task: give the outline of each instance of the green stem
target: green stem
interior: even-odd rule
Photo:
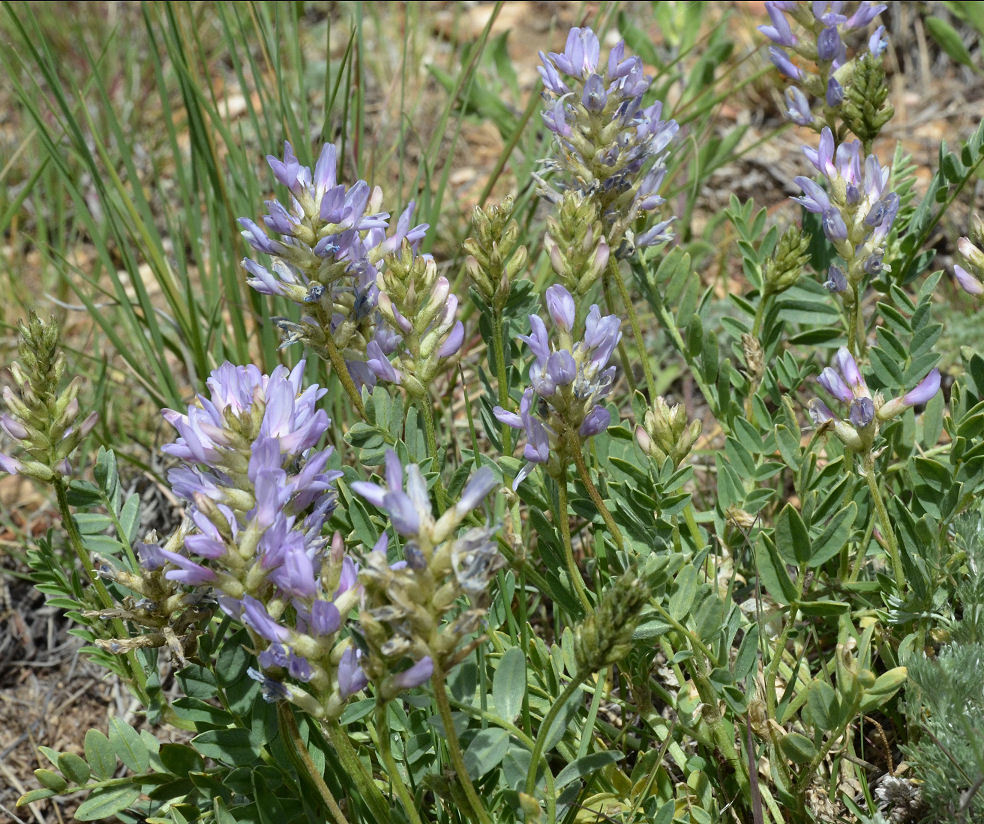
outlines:
[[[533,795],[535,790],[537,769],[544,750],[547,736],[557,716],[562,710],[570,698],[590,673],[586,671],[578,671],[565,688],[557,700],[553,703],[541,722],[532,753],[529,770],[526,778],[525,791],[526,795]],[[549,766],[544,764],[545,771],[549,772]]]
[[[468,800],[478,821],[482,824],[492,824],[492,820],[482,801],[478,795],[466,769],[457,735],[454,728],[450,705],[445,686],[445,674],[439,664],[435,661],[432,682],[436,701],[444,729],[446,741],[453,767]]]
[[[709,663],[714,663],[715,659],[710,650],[695,633],[682,624],[669,613],[657,600],[653,599],[650,603],[654,608],[666,622],[670,624],[672,628],[689,640],[691,644],[697,648]]]
[[[112,610],[116,603],[96,571],[71,512],[67,497],[67,489],[63,478],[55,474],[52,481],[61,518],[71,546],[83,569],[84,573],[95,590],[104,610]],[[147,678],[134,650],[129,650],[125,655],[130,673],[138,696],[145,705],[149,702],[146,687]],[[121,618],[116,617],[111,619],[113,630],[118,639],[125,639],[130,635]]]
[[[651,401],[657,396],[656,389],[656,383],[646,351],[643,335],[631,296],[620,273],[616,257],[612,255],[608,259],[607,271],[615,283],[626,311],[638,351],[638,355],[641,360],[646,383]]]
[[[328,810],[337,824],[349,824],[320,771],[316,768],[305,744],[301,738],[292,710],[286,702],[281,702],[278,706],[278,725],[284,738],[291,742],[292,753],[311,781]]]
[[[685,343],[674,319],[658,294],[655,301],[657,312],[665,330],[684,359],[691,366]],[[712,413],[716,418],[720,416],[714,404],[714,397],[707,383],[702,378],[699,370],[691,367],[691,375],[701,392]]]
[[[619,529],[592,481],[584,460],[580,444],[575,437],[571,450],[579,475],[596,507],[601,515],[618,548],[623,550],[623,539]]]
[[[874,458],[870,452],[864,457],[864,466],[862,472],[872,497],[883,533],[892,565],[895,581],[901,595],[905,581],[899,548],[893,526],[884,503],[883,498],[874,477]]]
[[[503,327],[501,313],[495,310],[493,318],[493,348],[496,361],[498,402],[503,409],[508,408],[509,399],[507,373],[505,363],[505,359],[503,335]],[[512,447],[511,427],[503,423],[501,427],[503,454],[507,455],[511,454]]]
[[[586,592],[581,575],[574,558],[568,514],[567,479],[566,466],[562,471],[557,483],[558,489],[558,505],[557,520],[562,534],[568,573],[573,587],[584,608],[586,614],[591,612],[591,604]]]
[[[329,722],[326,726],[332,745],[346,775],[354,781],[364,801],[370,808],[377,821],[388,821],[390,816],[390,805],[356,753],[348,736],[337,722]]]
[[[431,398],[427,394],[414,397],[414,401],[421,412],[424,422],[428,453],[431,458],[433,467],[437,474],[435,489],[438,504],[442,510],[447,506],[446,495],[440,475],[443,464],[442,455],[438,450],[436,438],[435,427]]]
[[[383,703],[377,703],[376,710],[376,724],[379,749],[382,760],[391,783],[400,799],[406,814],[412,824],[422,824],[417,809],[416,803],[403,780],[391,752],[391,735],[387,715],[387,705]]]
[[[856,285],[852,285],[853,299],[850,315],[850,329],[848,330],[849,348],[853,356],[857,359],[864,357],[866,346],[866,337],[861,310],[861,298],[860,291]]]
[[[366,420],[366,416],[360,392],[356,387],[343,358],[336,345],[330,331],[330,320],[323,316],[326,314],[322,311],[317,313],[323,332],[325,348],[334,371],[362,419]]]
[[[630,395],[634,395],[637,390],[634,374],[623,342],[620,338],[617,348],[623,372],[629,385]],[[616,313],[614,302],[611,295],[610,276],[609,277],[607,266],[602,278],[602,284],[605,301],[608,311]]]

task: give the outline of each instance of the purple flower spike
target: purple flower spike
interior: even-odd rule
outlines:
[[[393,686],[400,690],[413,688],[420,686],[430,680],[433,674],[433,661],[430,656],[426,656],[403,672],[394,677],[393,682]]]
[[[919,384],[903,396],[904,403],[909,406],[921,405],[926,403],[937,394],[941,385],[941,375],[939,369],[934,368]]]

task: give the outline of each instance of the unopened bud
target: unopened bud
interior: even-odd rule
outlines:
[[[688,421],[686,410],[678,404],[671,407],[663,397],[657,397],[652,406],[646,413],[644,421],[644,430],[649,439],[641,439],[637,431],[637,441],[649,456],[661,463],[670,458],[676,467],[680,465],[690,453],[700,434],[702,427],[700,420]]]
[[[799,228],[791,226],[780,237],[773,255],[765,264],[763,272],[763,295],[779,294],[793,286],[800,277],[809,260],[809,239]]]

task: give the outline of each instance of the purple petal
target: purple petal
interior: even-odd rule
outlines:
[[[0,427],[12,438],[16,440],[22,440],[28,437],[28,430],[18,421],[6,413],[0,414]]]
[[[913,406],[927,403],[930,399],[936,395],[940,388],[941,382],[941,375],[939,369],[934,368],[920,383],[903,397],[903,400],[907,406]]]
[[[984,284],[960,266],[955,264],[954,267],[954,274],[957,281],[961,288],[970,295],[977,296],[984,294]]]
[[[263,604],[251,596],[247,595],[242,598],[243,614],[242,620],[258,634],[269,642],[275,642],[284,643],[290,638],[290,632],[271,618]]]
[[[384,499],[387,494],[385,489],[374,483],[368,482],[359,481],[351,483],[351,489],[378,509],[384,509]]]
[[[523,419],[515,413],[510,412],[499,406],[493,407],[493,414],[496,419],[510,427],[516,429],[520,429],[524,428]]]
[[[825,367],[817,378],[818,383],[826,389],[831,395],[844,402],[850,402],[854,397],[853,393],[848,387],[837,372],[832,367]]]
[[[464,339],[464,329],[462,321],[457,321],[438,351],[438,356],[442,358],[447,358],[452,356],[460,350]]]
[[[580,436],[585,438],[594,436],[606,430],[610,423],[610,412],[604,407],[596,405],[584,419],[579,429]]]
[[[462,492],[459,500],[455,507],[456,513],[463,517],[467,513],[478,507],[490,492],[498,486],[498,481],[491,467],[482,467],[471,477]]]
[[[835,356],[834,360],[838,370],[848,386],[854,388],[860,388],[865,387],[865,382],[857,366],[856,362],[848,349],[844,347],[840,347]]]
[[[390,491],[384,497],[384,509],[388,512],[392,524],[397,533],[403,536],[409,536],[416,535],[420,529],[420,517],[410,497],[402,491]]]
[[[849,418],[851,423],[855,428],[860,429],[869,425],[874,420],[875,411],[873,401],[869,398],[866,397],[862,398],[857,398],[850,404]]]
[[[394,677],[393,684],[397,689],[410,689],[421,685],[429,681],[433,673],[433,661],[430,656],[426,656],[403,672]]]
[[[358,662],[358,655],[354,647],[347,647],[343,653],[339,662],[337,672],[337,677],[339,692],[344,699],[361,690],[369,683]]]
[[[561,285],[556,284],[549,287],[545,293],[545,297],[548,310],[555,325],[569,332],[573,327],[575,319],[576,309],[574,299],[568,290]]]

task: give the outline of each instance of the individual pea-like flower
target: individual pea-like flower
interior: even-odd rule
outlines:
[[[636,218],[663,205],[664,199],[659,192],[666,174],[666,153],[678,130],[675,120],[662,120],[662,102],[644,106],[642,99],[652,80],[645,76],[641,59],[625,56],[625,43],[620,41],[611,51],[606,64],[601,65],[599,40],[591,28],[571,28],[563,53],[540,54],[541,63],[539,70],[544,83],[547,107],[542,120],[555,137],[561,152],[550,164],[563,172],[562,189],[575,189],[597,201],[608,244],[621,257],[632,254],[633,249],[660,244],[670,239],[670,220],[659,221],[634,234]]]
[[[814,398],[809,402],[810,417],[816,425],[829,427],[848,448],[857,453],[870,452],[880,423],[890,421],[908,408],[926,403],[939,391],[941,379],[939,370],[934,368],[913,389],[884,403],[879,395],[872,396],[854,358],[846,348],[841,347],[835,355],[833,367],[827,367],[822,370],[817,380],[830,396],[847,405],[848,413],[845,419],[838,418],[822,399]]]
[[[957,243],[958,257],[961,263],[954,264],[954,276],[959,286],[967,293],[976,297],[984,296],[984,254],[979,247],[984,246],[984,222],[975,214],[971,232],[972,237],[960,237]]]
[[[886,241],[899,209],[900,197],[888,188],[890,169],[881,166],[874,155],[863,156],[860,141],[844,142],[836,146],[832,131],[826,127],[822,131],[818,148],[804,147],[804,153],[825,181],[825,189],[809,178],[800,175],[794,179],[805,194],[794,199],[809,211],[820,215],[824,232],[846,264],[846,272],[839,269],[828,273],[831,291],[843,292],[842,280],[856,288],[865,277],[882,272]]]
[[[379,331],[367,349],[369,369],[378,379],[402,385],[412,397],[420,398],[426,395],[428,388],[439,373],[446,370],[460,350],[464,339],[464,326],[457,318],[458,298],[451,292],[450,283],[446,277],[438,275],[436,263],[430,256],[417,256],[407,242],[398,253],[391,256],[385,269],[377,278],[379,312],[390,328]]]
[[[571,461],[575,449],[580,450],[584,440],[606,430],[610,422],[610,413],[600,402],[611,390],[616,370],[609,360],[621,337],[619,317],[612,315],[602,316],[597,305],[591,306],[586,317],[583,338],[575,343],[572,335],[576,313],[574,297],[562,286],[556,284],[546,289],[546,302],[557,342],[552,341],[542,317],[530,314],[531,334],[521,337],[535,356],[529,372],[531,386],[525,390],[518,414],[497,406],[493,410],[496,419],[512,428],[525,431],[527,441],[523,451],[527,463],[515,478],[514,489],[525,479],[536,465],[544,465],[549,474],[558,477]]]
[[[404,688],[422,684],[430,679],[435,663],[445,669],[454,664],[459,645],[480,628],[488,605],[490,579],[504,563],[493,538],[495,529],[484,526],[473,527],[459,534],[460,524],[499,484],[489,467],[480,468],[465,485],[458,500],[435,520],[424,476],[415,463],[404,468],[395,452],[389,450],[385,456],[384,485],[370,482],[353,482],[352,490],[387,515],[394,531],[403,539],[404,560],[389,564],[386,555],[387,540],[385,534],[367,559],[359,577],[365,591],[358,623],[368,652],[363,667],[386,701]],[[462,596],[467,597],[468,607],[456,609]]]
[[[300,164],[288,142],[282,160],[269,155],[267,159],[278,181],[290,191],[290,209],[277,201],[268,201],[263,221],[266,231],[249,218],[240,218],[243,236],[254,250],[273,258],[269,268],[249,258],[243,261],[248,284],[262,294],[280,295],[300,305],[303,313],[299,323],[278,318],[285,346],[300,340],[327,358],[328,337],[344,358],[355,383],[373,383],[374,375],[366,366],[368,344],[376,338],[377,277],[385,256],[399,249],[404,241],[416,247],[428,228],[426,224],[411,225],[415,205],[411,203],[392,226],[389,213],[381,211],[382,190],[360,180],[349,188],[337,181],[338,154],[335,145],[325,144],[314,170]]]
[[[80,421],[79,393],[83,385],[83,379],[77,376],[65,388],[59,389],[65,370],[65,359],[59,344],[60,330],[53,321],[44,322],[32,312],[29,321],[20,324],[18,350],[20,361],[11,364],[9,368],[16,389],[8,386],[3,387],[2,396],[7,411],[0,413],[0,430],[20,445],[23,455],[21,459],[0,452],[0,470],[46,482],[70,474],[69,457],[97,422],[98,416],[94,411]]]
[[[770,40],[769,57],[780,73],[795,84],[786,89],[786,116],[795,123],[819,130],[836,117],[851,121],[849,125],[860,136],[855,127],[857,119],[844,110],[846,97],[851,98],[854,85],[858,85],[859,66],[863,68],[865,91],[870,95],[870,62],[885,50],[884,26],[880,26],[865,42],[866,51],[862,48],[852,60],[848,59],[847,42],[853,39],[854,33],[866,28],[888,6],[871,2],[860,2],[849,15],[844,2],[776,2],[769,0],[764,4],[770,18],[770,25],[759,26],[759,31]],[[888,106],[887,115],[876,127],[876,132],[892,115]],[[882,96],[873,108],[881,110],[884,100]],[[884,86],[884,71],[876,81]],[[822,111],[819,117],[813,110],[814,105]],[[807,95],[818,101],[812,105]]]

